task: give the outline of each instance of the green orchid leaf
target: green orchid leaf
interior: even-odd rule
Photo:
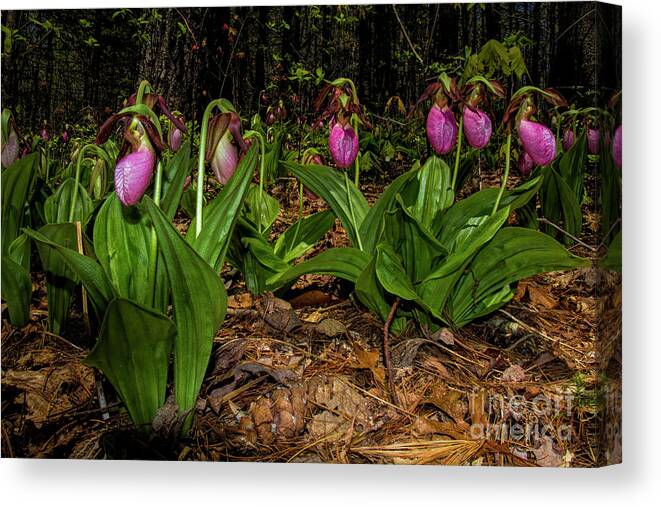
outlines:
[[[154,283],[150,271],[151,241],[151,230],[149,216],[138,206],[124,207],[113,193],[109,195],[99,211],[94,224],[94,250],[99,261],[118,296],[147,305],[152,305],[162,311],[167,307],[162,295],[156,303],[153,294],[163,294],[158,290],[154,291]],[[165,272],[157,269],[157,289],[168,282],[163,281]]]
[[[48,304],[48,314],[49,328],[53,334],[60,334],[68,314],[74,289],[78,283],[78,278],[73,270],[68,265],[57,250],[48,247],[38,242],[37,247],[46,276],[46,280]],[[39,230],[40,234],[62,247],[75,251],[77,247],[76,225],[69,222],[57,224],[47,224]]]
[[[203,211],[203,227],[199,237],[195,236],[196,222],[195,218],[190,225],[186,240],[203,259],[219,273],[222,268],[235,224],[241,210],[246,193],[257,165],[257,159],[258,149],[256,143],[248,151],[239,163],[236,171],[219,194]]]
[[[33,189],[39,160],[39,153],[33,153],[18,160],[2,171],[1,182],[2,217],[2,254],[5,255],[10,244],[19,234],[21,228],[25,225],[24,220],[27,204]]]
[[[39,247],[51,249],[56,252],[80,281],[86,289],[91,303],[96,313],[97,317],[101,320],[105,314],[108,304],[115,296],[113,289],[101,266],[91,258],[80,254],[76,251],[52,241],[50,238],[39,232],[29,229],[24,229],[25,234],[35,241]]]
[[[559,271],[590,266],[590,260],[573,255],[554,239],[540,232],[518,227],[508,227],[498,231],[491,241],[485,245],[473,259],[451,293],[448,308],[449,319],[455,326],[460,327],[479,317],[486,315],[494,311],[511,299],[514,293],[511,286],[516,281],[545,272]]]
[[[161,252],[171,288],[177,334],[174,351],[174,371],[175,397],[180,410],[184,412],[194,409],[197,398],[209,361],[214,336],[224,321],[227,305],[227,296],[222,280],[210,264],[193,250],[149,197],[145,195],[143,202],[156,230],[158,241],[158,247]],[[188,431],[191,418],[183,430]]]
[[[297,221],[293,224],[283,233],[279,235],[273,249],[275,254],[285,262],[290,263],[313,247],[327,232],[335,224],[335,215],[330,211],[325,211],[312,214]]]
[[[324,274],[334,276],[355,283],[358,278],[367,265],[370,259],[369,255],[355,248],[331,248],[310,259],[291,267],[288,270],[273,277],[268,280],[269,285],[281,287],[306,274]]]
[[[194,164],[190,156],[191,147],[189,141],[186,141],[177,152],[163,168],[162,199],[160,205],[166,216],[171,221],[175,216],[183,194],[186,179],[191,173],[192,168]]]
[[[432,230],[440,242],[453,252],[459,230],[466,228],[468,219],[482,217],[490,215],[497,197],[498,189],[494,188],[489,188],[480,191],[458,202],[446,211],[435,223]],[[536,195],[542,182],[542,177],[535,177],[519,186],[504,193],[499,205],[499,210],[508,207],[513,211],[524,205]]]
[[[47,223],[56,224],[70,221],[69,218],[70,209],[76,183],[74,178],[67,178],[62,183],[56,192],[45,201],[44,208],[44,212]],[[78,193],[72,222],[80,221],[84,225],[95,207],[92,200],[84,187],[78,183]]]
[[[165,403],[168,373],[169,358],[177,330],[170,319],[153,309],[130,300],[119,298],[113,300],[108,306],[100,331],[99,338],[95,346],[85,360],[86,364],[100,369],[111,383],[124,403],[135,425],[140,428],[148,429],[157,411]]]
[[[582,228],[582,213],[580,204],[574,192],[561,175],[551,166],[547,166],[542,169],[544,181],[540,189],[540,198],[542,205],[542,210],[544,217],[556,224],[561,225],[570,234],[574,236],[579,236]],[[545,229],[545,233],[555,236],[561,237],[566,244],[570,244],[574,241],[568,236],[547,225]]]
[[[368,203],[362,194],[348,179],[346,174],[330,167],[315,165],[303,165],[292,162],[282,161],[283,166],[303,182],[306,187],[326,201],[342,223],[354,247],[362,249],[361,235],[360,230],[363,221],[369,210]]]
[[[30,316],[29,311],[32,292],[32,283],[30,277],[30,273],[20,264],[16,262],[9,256],[3,255],[1,258],[1,276],[2,298],[6,303],[10,321],[14,326],[21,327],[28,323]]]
[[[398,177],[388,186],[375,203],[368,211],[360,226],[360,235],[362,239],[363,250],[369,254],[375,253],[377,244],[380,242],[383,232],[385,214],[393,208],[397,194],[401,192],[403,188],[417,173],[417,169],[412,169],[403,174]]]
[[[599,265],[604,269],[617,272],[622,272],[622,232],[618,232],[609,246],[606,254],[600,260]]]
[[[355,293],[361,303],[369,310],[378,316],[382,322],[386,321],[392,304],[387,301],[385,292],[378,280],[376,272],[376,256],[372,256],[369,262],[361,273],[356,281],[355,288]],[[393,320],[390,327],[391,333],[400,334],[404,329],[408,320],[402,314],[403,312],[399,311]]]

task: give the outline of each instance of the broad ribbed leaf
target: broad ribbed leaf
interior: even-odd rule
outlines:
[[[599,195],[601,207],[601,227],[602,241],[609,242],[621,229],[621,222],[618,226],[616,222],[622,218],[622,189],[621,172],[615,165],[609,149],[603,141],[600,145],[599,165],[600,171],[600,195]]]
[[[259,186],[253,184],[249,188],[245,197],[245,207],[243,212],[243,216],[254,225],[263,232],[269,229],[279,214],[280,208],[278,200],[269,195],[265,190],[260,190]]]
[[[288,263],[301,256],[323,237],[335,222],[335,215],[330,211],[324,211],[312,214],[297,221],[293,224],[282,234],[277,239],[274,248],[274,253]]]
[[[188,140],[180,148],[177,152],[163,169],[163,179],[162,198],[160,206],[166,216],[170,221],[174,218],[182,196],[186,178],[190,175],[192,168],[194,164],[190,157],[191,146]]]
[[[31,193],[35,179],[39,153],[33,153],[16,161],[9,167],[2,171],[1,181],[2,187],[1,193],[2,201],[2,254],[6,254],[10,243],[18,236],[23,223],[27,203]]]
[[[306,187],[326,201],[333,211],[340,219],[354,247],[363,248],[361,235],[359,231],[362,223],[369,210],[368,203],[362,194],[348,179],[345,173],[329,167],[316,165],[303,165],[292,162],[282,161],[283,166],[301,180]]]
[[[378,281],[376,273],[376,255],[374,255],[359,276],[355,285],[355,291],[356,295],[362,304],[369,310],[378,316],[382,322],[385,322],[390,311],[391,305],[386,298],[385,291]],[[399,310],[390,327],[391,332],[398,334],[404,330],[407,320]]]
[[[567,270],[591,265],[589,260],[573,255],[554,239],[540,232],[518,227],[508,227],[498,231],[491,241],[476,255],[457,284],[450,297],[448,309],[449,317],[456,327],[460,327],[479,317],[490,313],[506,303],[512,296],[511,284],[524,278],[547,272]]]
[[[150,308],[126,299],[114,299],[109,305],[102,324],[98,341],[85,360],[86,363],[101,370],[111,383],[124,403],[135,425],[147,430],[158,409],[164,404],[167,384],[169,356],[176,333],[176,329],[171,320],[164,315]]]
[[[219,194],[203,211],[203,227],[199,236],[195,238],[196,222],[195,218],[191,223],[186,240],[200,256],[219,274],[222,268],[227,250],[237,218],[242,207],[243,201],[256,167],[258,150],[255,143],[249,150],[239,163],[235,173]]]
[[[417,172],[416,177],[410,184],[415,183],[415,203],[411,209],[412,213],[427,229],[431,229],[434,219],[441,213],[452,205],[454,201],[454,193],[451,187],[451,180],[452,176],[450,168],[444,160],[436,156],[431,156]]]
[[[409,279],[414,284],[422,281],[439,261],[447,255],[447,250],[418,219],[414,217],[410,209],[406,207],[398,194],[396,198],[397,202],[394,210],[386,214],[386,224],[383,242],[389,243],[396,252],[401,256],[404,268]]]
[[[441,264],[429,274],[420,285],[417,290],[423,300],[436,316],[441,317],[448,297],[458,280],[464,272],[466,266],[481,247],[491,240],[507,219],[509,214],[509,208],[503,208],[492,216],[486,217],[474,228],[470,229],[470,234],[466,234],[460,244],[453,253],[443,260]]]
[[[480,191],[454,204],[440,219],[435,222],[433,231],[441,243],[447,247],[450,251],[454,251],[454,243],[460,230],[465,228],[469,218],[478,218],[490,215],[492,211],[499,190],[495,188],[489,188]],[[513,211],[527,203],[537,192],[542,182],[541,177],[536,177],[509,191],[505,191],[499,205],[499,210],[508,207]]]
[[[606,255],[601,258],[599,265],[603,268],[611,271],[622,272],[622,234],[620,230],[617,234],[609,246]]]
[[[209,360],[214,336],[222,324],[225,316],[227,304],[227,295],[221,278],[202,257],[197,254],[172,225],[149,197],[144,197],[143,201],[156,230],[158,238],[158,247],[162,254],[171,288],[177,334],[175,342],[174,367],[175,397],[180,410],[184,412],[194,408]]]
[[[544,181],[540,189],[540,198],[542,205],[542,210],[545,218],[558,225],[562,225],[565,230],[570,234],[574,236],[579,236],[582,228],[582,214],[580,204],[574,192],[567,183],[562,176],[555,171],[552,166],[548,166],[543,169]],[[565,244],[570,244],[574,241],[568,236],[547,225],[544,231],[553,236],[561,237]]]
[[[56,192],[47,199],[44,205],[44,212],[47,223],[55,224],[58,223],[69,222],[70,207],[75,187],[75,179],[69,178],[64,180]],[[79,221],[84,225],[94,208],[93,202],[84,187],[78,184],[78,193],[72,222]]]
[[[402,261],[398,254],[386,243],[382,243],[377,246],[376,264],[375,267],[378,280],[385,290],[394,295],[408,301],[419,301],[419,298],[402,265]]]
[[[52,333],[59,334],[66,319],[74,290],[79,280],[74,271],[70,269],[68,265],[57,250],[48,247],[38,242],[37,246],[46,277],[48,305],[48,315],[49,327]],[[52,242],[70,250],[75,251],[77,247],[76,224],[70,223],[47,224],[38,231]]]
[[[370,259],[369,255],[355,248],[331,248],[314,257],[292,267],[283,273],[269,279],[268,283],[273,286],[283,286],[291,282],[301,276],[307,274],[324,274],[334,276],[355,283],[363,270],[367,265]]]
[[[396,178],[385,190],[367,213],[360,226],[360,232],[362,243],[363,251],[369,254],[375,253],[377,244],[380,242],[383,231],[384,221],[385,214],[393,208],[397,194],[399,194],[408,181],[417,174],[417,169],[410,170]]]
[[[1,260],[1,275],[2,299],[6,302],[10,321],[14,326],[21,327],[25,325],[29,320],[29,310],[32,291],[32,285],[29,272],[24,267],[17,263],[7,255],[2,255]]]
[[[582,202],[584,194],[584,176],[587,159],[587,144],[585,130],[578,138],[567,152],[563,154],[560,159],[558,172],[572,190],[578,203]]]
[[[96,218],[94,226],[94,251],[118,296],[148,305],[153,305],[153,288],[150,279],[150,256],[151,230],[149,218],[138,206],[124,207],[112,193],[103,204]],[[159,304],[155,306],[162,310],[165,305]]]
[[[39,232],[24,228],[24,232],[36,242],[38,246],[46,247],[57,252],[70,269],[79,279],[88,292],[88,296],[99,319],[103,318],[109,303],[115,296],[113,289],[101,266],[92,259],[77,252],[67,247],[57,244]]]

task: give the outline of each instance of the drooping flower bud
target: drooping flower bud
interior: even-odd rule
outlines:
[[[534,162],[528,153],[524,151],[519,157],[518,164],[518,169],[521,176],[526,177],[530,174],[534,166]]]
[[[222,113],[212,118],[209,124],[210,137],[207,143],[206,156],[207,160],[211,159],[211,167],[218,181],[222,184],[226,184],[236,171],[239,160],[239,148],[242,154],[247,151],[248,147],[241,134],[241,121],[239,116],[235,113]]]
[[[449,107],[445,106],[441,109],[438,104],[434,104],[429,112],[426,123],[426,128],[427,136],[435,152],[442,155],[451,151],[456,143],[457,135],[457,127],[454,115],[452,111]]]
[[[622,125],[619,125],[615,131],[613,139],[612,150],[613,157],[615,162],[618,167],[622,167]]]
[[[556,142],[555,137],[550,129],[544,125],[523,118],[518,125],[518,129],[519,137],[524,149],[536,165],[544,166],[550,164],[554,159],[556,155]]]
[[[331,128],[329,138],[329,151],[335,162],[338,167],[343,168],[349,167],[354,161],[358,153],[359,147],[358,137],[355,131],[347,120],[343,126],[341,122],[336,121]]]
[[[67,130],[65,130],[62,134],[62,139],[64,143],[67,143],[69,140],[69,134]]]
[[[18,136],[15,130],[11,126],[9,129],[9,133],[6,140],[3,139],[1,154],[1,162],[4,167],[8,167],[14,163],[18,159],[19,149],[19,145]]]
[[[228,129],[218,142],[211,163],[211,167],[217,179],[224,186],[235,172],[238,164],[238,154],[236,146],[232,142],[232,136]]]
[[[593,155],[599,154],[600,132],[598,129],[588,128],[587,136],[588,152]]]
[[[168,139],[168,144],[172,152],[176,152],[179,150],[182,144],[182,134],[181,130],[173,126],[169,132]]]
[[[488,115],[482,111],[478,109],[473,110],[465,106],[463,113],[463,130],[468,142],[473,148],[480,149],[486,147],[489,142],[492,132],[492,124]]]
[[[573,145],[574,143],[574,134],[572,129],[568,128],[564,131],[562,142],[563,150],[565,151],[569,151]]]

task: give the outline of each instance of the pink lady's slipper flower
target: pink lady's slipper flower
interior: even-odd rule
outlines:
[[[453,148],[456,142],[457,136],[457,127],[454,115],[451,109],[447,106],[439,107],[439,104],[434,104],[429,112],[426,123],[426,128],[427,136],[435,152],[442,155],[450,152]]]
[[[519,172],[523,177],[527,177],[531,172],[535,164],[533,160],[529,154],[525,151],[519,156],[518,167]]]
[[[62,134],[62,139],[64,143],[68,143],[69,139],[69,134],[67,130],[65,130]]]
[[[211,167],[217,180],[224,185],[226,184],[236,171],[239,161],[239,147],[243,154],[248,148],[240,132],[241,125],[239,116],[235,113],[222,113],[213,117],[209,124],[210,139],[207,143],[207,160],[211,160]]]
[[[587,137],[588,151],[590,154],[595,155],[599,153],[600,131],[597,129],[589,128],[587,133]]]
[[[617,128],[614,134],[612,146],[612,154],[615,162],[618,167],[622,167],[622,125],[617,127]]]
[[[49,140],[49,136],[47,128],[45,126],[41,129],[40,133],[40,137],[43,141],[47,141]]]
[[[524,149],[536,165],[544,166],[550,164],[554,159],[556,155],[556,142],[555,137],[550,129],[542,124],[525,119],[522,119],[518,125],[518,129],[519,137]]]
[[[482,111],[478,109],[473,110],[469,107],[465,107],[463,113],[463,130],[468,142],[473,148],[480,149],[486,147],[490,139],[492,132],[492,124],[488,115]]]
[[[348,121],[343,124],[337,121],[332,124],[329,137],[329,151],[337,166],[341,168],[349,167],[354,161],[358,153],[359,147],[358,137],[355,131]]]
[[[115,188],[116,195],[124,206],[131,206],[137,204],[149,186],[155,166],[156,158],[155,154],[150,147],[143,145],[137,151],[130,153],[119,159],[116,165],[114,176]]]
[[[569,151],[573,145],[574,143],[574,134],[572,129],[567,128],[564,132],[562,142],[563,150],[565,151]]]

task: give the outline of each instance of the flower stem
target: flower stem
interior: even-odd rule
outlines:
[[[506,151],[505,168],[502,180],[500,189],[496,200],[491,215],[494,215],[498,210],[500,202],[506,186],[509,173],[510,165],[510,160],[511,142],[512,134],[513,133],[509,132],[507,137],[506,146]]]
[[[303,182],[299,180],[299,205],[298,220],[295,234],[294,239],[291,244],[293,248],[297,243],[298,237],[301,225],[303,208],[303,201],[304,187]]]
[[[136,104],[142,104],[143,102],[143,98],[145,93],[150,93],[152,90],[151,86],[147,80],[142,80],[139,86],[138,91],[136,97]]]
[[[356,157],[354,161],[354,182],[355,186],[359,189],[359,178],[360,170],[359,157],[360,151]],[[358,128],[357,121],[352,117],[352,126],[356,135],[358,135]]]
[[[225,102],[220,99],[216,99],[209,103],[203,115],[201,126],[198,159],[197,192],[196,195],[196,211],[195,220],[196,224],[195,233],[195,237],[199,236],[202,230],[203,224],[203,191],[204,181],[206,144],[208,132],[208,125],[210,117],[215,106],[222,110],[221,105]]]
[[[460,120],[459,126],[458,137],[457,148],[455,156],[455,160],[451,185],[453,192],[456,192],[456,184],[460,159],[460,155],[462,147],[463,133],[463,115],[461,115]]]
[[[262,234],[262,225],[261,221],[263,208],[263,195],[264,189],[265,167],[265,141],[264,137],[259,131],[250,130],[244,133],[244,139],[256,138],[258,140],[260,147],[260,159],[259,182],[259,209],[258,232]]]
[[[74,220],[75,210],[78,198],[79,189],[80,181],[80,176],[82,164],[86,152],[91,150],[97,152],[101,149],[93,144],[87,144],[81,148],[77,158],[76,164],[74,188],[69,210],[69,214],[68,221],[73,222]]]
[[[149,274],[151,293],[151,306],[154,307],[156,299],[157,288],[156,285],[156,277],[158,262],[158,242],[155,228],[152,223],[150,241],[149,264]],[[162,165],[159,159],[157,163],[156,170],[155,184],[153,197],[154,203],[158,206],[160,206],[160,202],[162,182]]]

